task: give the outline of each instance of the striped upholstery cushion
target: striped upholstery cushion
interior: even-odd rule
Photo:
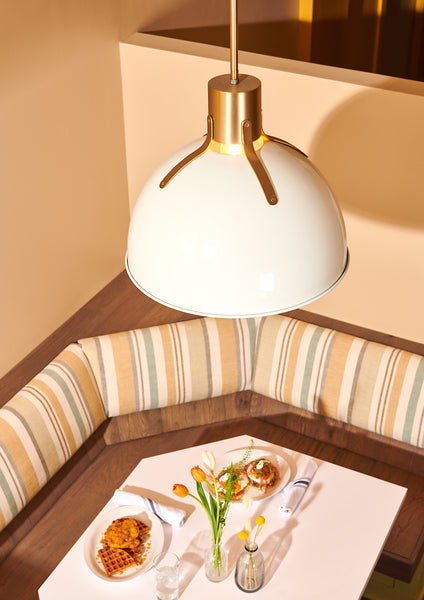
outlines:
[[[250,388],[255,341],[255,319],[224,319],[202,318],[192,320],[80,340],[81,345],[93,369],[105,407],[107,416],[113,416],[227,394]]]
[[[252,390],[290,404],[400,440],[422,447],[424,446],[424,357],[345,334],[281,316],[273,316],[264,318],[259,327]]]
[[[105,419],[103,407],[91,369],[78,344],[71,344],[53,361],[0,409],[0,530],[4,528],[42,487],[75,452],[91,434]]]

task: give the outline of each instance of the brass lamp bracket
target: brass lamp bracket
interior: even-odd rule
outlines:
[[[255,174],[261,186],[267,200],[270,205],[275,205],[278,201],[277,193],[271,180],[253,145],[253,132],[254,128],[251,121],[247,119],[241,123],[242,143],[245,155]],[[208,114],[207,121],[207,133],[201,146],[184,158],[172,168],[159,184],[161,189],[165,188],[170,181],[183,169],[198,157],[205,153],[208,149],[213,138],[214,126],[214,122],[212,116]],[[281,143],[285,143],[280,140]]]
[[[273,184],[263,164],[254,149],[252,131],[252,124],[248,119],[242,122],[242,129],[243,145],[246,157],[250,164],[261,186],[267,200],[270,205],[275,205],[278,201],[278,197]]]
[[[262,136],[268,141],[271,141],[283,145],[292,149],[298,152],[304,156],[304,157],[308,158],[308,156],[301,150],[292,144],[286,141],[276,137],[263,133],[262,132]]]
[[[212,140],[213,136],[213,121],[210,115],[208,115],[207,120],[207,133],[204,141],[200,147],[191,153],[183,159],[176,165],[171,170],[163,179],[160,183],[160,188],[162,189],[186,166],[194,160],[201,155],[206,152]]]

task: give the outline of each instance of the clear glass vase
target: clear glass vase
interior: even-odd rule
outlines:
[[[213,543],[205,550],[205,574],[208,579],[213,582],[219,582],[225,579],[228,573],[228,551],[224,549],[220,543]]]
[[[265,575],[263,555],[258,548],[258,546],[255,542],[254,544],[246,544],[244,549],[240,554],[237,560],[235,572],[235,581],[237,586],[242,590],[246,592],[254,592],[260,589],[263,584]]]

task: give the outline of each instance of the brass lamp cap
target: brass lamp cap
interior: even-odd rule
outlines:
[[[252,134],[253,140],[258,139],[262,134],[261,81],[252,75],[239,75],[238,83],[231,83],[231,75],[222,75],[212,78],[208,83],[208,98],[209,114],[213,120],[213,139],[218,142],[226,144],[242,144],[242,121],[249,120],[252,124]]]

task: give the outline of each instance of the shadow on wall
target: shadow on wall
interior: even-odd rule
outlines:
[[[309,154],[310,158],[329,180],[332,188],[342,208],[368,218],[416,229],[424,229],[424,97],[388,91],[380,88],[357,95],[331,113],[316,135]]]

